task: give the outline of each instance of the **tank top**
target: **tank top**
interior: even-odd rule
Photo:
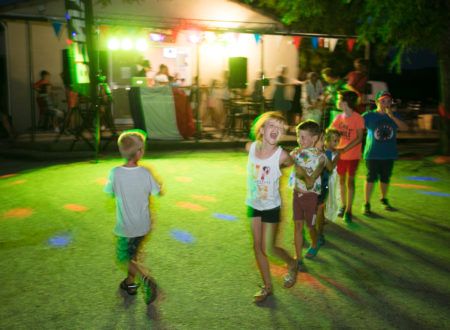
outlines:
[[[268,159],[260,159],[255,156],[256,142],[251,144],[249,152],[247,167],[247,195],[246,204],[251,207],[258,210],[268,210],[281,206],[281,201],[279,189],[279,181],[281,174],[279,162],[282,150],[280,146]]]

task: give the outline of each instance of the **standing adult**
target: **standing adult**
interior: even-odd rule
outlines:
[[[332,68],[327,67],[321,71],[322,77],[327,84],[324,91],[323,105],[322,124],[323,127],[328,127],[329,125],[339,113],[343,113],[337,106],[338,92],[346,89],[345,87],[345,83],[336,73]]]
[[[289,117],[288,116],[288,112],[291,108],[291,103],[286,97],[286,87],[289,86],[287,75],[288,69],[285,65],[279,67],[277,76],[274,83],[275,85],[275,90],[273,96],[273,102],[274,110],[282,112],[285,118]]]
[[[306,120],[311,119],[318,123],[321,123],[322,113],[322,108],[321,97],[323,93],[323,87],[318,74],[315,72],[309,72],[307,78],[305,85],[305,91],[303,97],[303,115],[302,120]]]
[[[389,203],[387,198],[388,188],[394,164],[395,159],[397,159],[397,145],[396,141],[397,135],[397,130],[407,130],[408,126],[397,114],[392,111],[392,97],[390,93],[386,91],[381,91],[377,93],[376,100],[377,107],[376,111],[365,112],[363,115],[367,132],[366,141],[363,155],[366,162],[367,170],[367,176],[365,184],[365,203],[363,211],[365,215],[371,215],[371,209],[370,200],[373,189],[374,183],[380,180],[381,202],[386,210],[393,211],[394,209]]]
[[[347,89],[352,91],[358,94],[358,112],[363,113],[365,110],[366,98],[365,100],[366,87],[368,80],[368,70],[367,61],[361,58],[357,58],[354,62],[354,71],[349,72],[346,77],[347,81],[347,86],[346,84]]]

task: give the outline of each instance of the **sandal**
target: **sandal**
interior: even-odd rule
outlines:
[[[264,286],[261,286],[261,290],[257,292],[254,296],[254,302],[257,303],[262,302],[269,296],[273,294],[273,292],[271,288],[268,288]]]
[[[135,283],[129,284],[126,283],[126,279],[124,279],[120,284],[120,288],[125,291],[130,295],[135,295],[137,294],[137,290],[139,286],[139,285]]]
[[[143,284],[144,300],[146,304],[151,304],[157,297],[157,286],[154,280],[151,278],[147,276],[143,276],[142,280]]]
[[[318,252],[318,248],[316,248],[310,247],[307,252],[305,256],[306,258],[310,259],[314,258],[317,254]]]
[[[286,288],[290,288],[296,283],[298,268],[297,262],[295,260],[294,263],[289,269],[288,273],[284,278],[284,287]]]

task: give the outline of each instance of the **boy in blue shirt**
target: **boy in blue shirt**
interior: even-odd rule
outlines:
[[[365,184],[365,203],[363,211],[364,215],[371,215],[371,210],[370,199],[374,184],[378,180],[380,180],[381,202],[384,206],[386,210],[393,211],[394,209],[388,201],[387,197],[388,187],[394,164],[394,160],[398,158],[397,151],[397,144],[396,140],[397,134],[397,130],[408,130],[407,124],[399,118],[397,114],[392,112],[392,97],[390,93],[386,91],[379,91],[376,96],[377,109],[374,111],[370,111],[363,114],[365,125],[367,132],[366,141],[363,156],[366,162],[367,170],[367,176]]]

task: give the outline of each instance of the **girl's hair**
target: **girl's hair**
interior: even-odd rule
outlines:
[[[282,113],[275,111],[270,111],[264,113],[256,118],[253,123],[250,134],[250,138],[253,140],[258,140],[259,142],[262,138],[261,133],[260,135],[260,130],[269,119],[273,119],[279,121],[283,123],[283,126],[286,122],[286,120],[282,114]]]
[[[338,94],[342,96],[342,100],[346,102],[348,106],[349,107],[354,110],[355,108],[356,110],[358,99],[358,94],[354,93],[356,92],[345,90],[340,90],[342,91],[338,91]]]
[[[144,131],[138,130],[131,130],[123,132],[119,137],[118,140],[118,146],[122,157],[128,160],[134,158],[137,152],[142,149],[143,150],[145,146],[146,135]]]
[[[331,141],[332,137],[335,136],[339,138],[341,137],[341,134],[337,129],[333,128],[327,128],[325,131],[324,140],[327,142]]]
[[[319,124],[313,120],[308,120],[301,122],[296,128],[296,132],[297,136],[300,130],[307,131],[313,136],[321,136],[319,135],[323,132],[322,131]]]

